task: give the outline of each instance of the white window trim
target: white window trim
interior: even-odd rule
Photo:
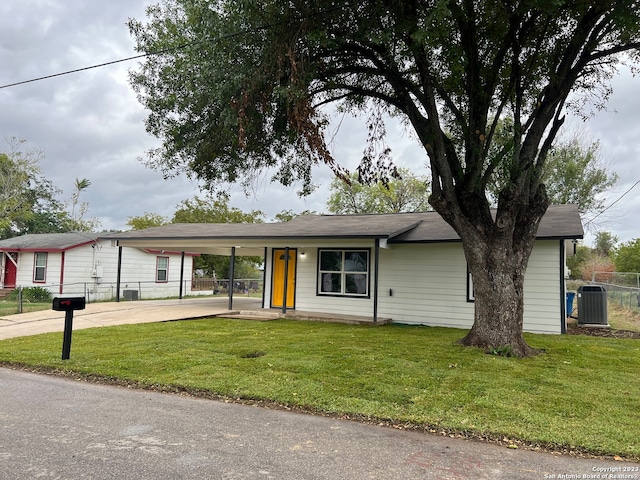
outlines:
[[[370,289],[371,253],[369,248],[319,248],[317,256],[318,261],[317,268],[317,285],[316,292],[318,296],[336,296],[343,297],[370,298]],[[345,254],[352,252],[365,252],[367,259],[366,271],[348,271],[344,270],[345,258]],[[320,270],[322,252],[341,252],[341,270],[337,271]],[[362,294],[345,292],[346,284],[346,276],[349,274],[358,274],[363,275],[367,278],[365,282],[366,288],[366,292]],[[324,273],[341,275],[341,292],[323,292],[321,287],[322,283],[322,276]]]
[[[156,283],[168,283],[169,277],[168,271],[169,269],[169,257],[167,256],[157,256],[156,265]],[[162,259],[166,259],[166,267],[164,268],[160,268],[160,260]],[[159,273],[162,271],[166,272],[165,273],[165,279],[163,280],[162,281],[159,277]]]
[[[48,258],[48,252],[34,252],[34,258],[33,279],[33,283],[46,283],[46,279]],[[38,265],[38,257],[43,255],[44,261],[44,265]],[[42,270],[42,279],[38,279],[38,273],[37,275],[39,269]]]

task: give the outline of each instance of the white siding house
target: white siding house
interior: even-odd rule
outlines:
[[[84,295],[89,302],[115,299],[117,295],[118,259],[120,254],[122,267],[120,271],[120,297],[125,299],[162,298],[179,295],[181,284],[183,296],[190,294],[192,270],[192,254],[183,255],[179,252],[165,252],[134,248],[122,248],[121,255],[118,247],[110,241],[98,239],[98,235],[75,232],[55,234],[31,234],[0,241],[1,266],[0,287],[7,289],[39,286],[47,289],[54,295],[67,294]],[[183,282],[179,283],[182,272]]]
[[[234,256],[241,255],[263,255],[265,260],[263,308],[278,308],[327,314],[367,316],[373,321],[388,319],[399,323],[466,328],[473,325],[474,311],[473,289],[460,239],[450,226],[435,212],[374,215],[304,215],[283,223],[261,224],[176,224],[144,230],[115,234],[109,237],[123,246],[160,249],[177,249]],[[565,274],[566,270],[566,241],[583,237],[583,231],[577,208],[572,205],[550,206],[540,225],[525,277],[524,331],[541,333],[563,333],[566,328]]]

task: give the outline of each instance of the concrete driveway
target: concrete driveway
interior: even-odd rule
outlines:
[[[233,297],[233,310],[228,309],[228,298],[213,298],[209,297],[169,300],[110,302],[87,304],[85,310],[74,311],[73,330],[96,327],[131,324],[170,321],[215,316],[236,316],[240,315],[258,318],[265,318],[276,314],[261,309],[261,302],[260,298]],[[46,310],[45,311],[26,313],[0,317],[0,340],[10,338],[53,332],[63,332],[64,326],[65,312]]]

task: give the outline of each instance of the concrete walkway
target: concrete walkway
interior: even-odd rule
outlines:
[[[106,302],[87,304],[85,310],[74,311],[73,330],[88,328],[118,325],[169,321],[217,316],[245,316],[249,318],[274,318],[278,315],[262,308],[260,298],[233,297],[233,310],[228,310],[228,298],[212,298],[193,298],[178,300],[161,300],[113,302]],[[10,338],[53,332],[62,332],[64,328],[65,312],[46,310],[0,317],[0,340]]]

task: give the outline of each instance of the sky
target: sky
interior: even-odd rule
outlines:
[[[143,164],[147,151],[161,142],[145,132],[144,121],[147,115],[128,83],[128,72],[137,68],[138,61],[134,60],[0,89],[0,151],[8,151],[7,139],[14,137],[26,140],[23,149],[40,150],[44,155],[40,162],[42,175],[62,190],[61,200],[70,200],[76,178],[88,178],[92,184],[79,198],[89,204],[88,217],[98,217],[103,230],[125,230],[127,219],[148,212],[171,217],[180,201],[203,194],[196,182],[184,175],[168,179]],[[155,2],[144,0],[11,0],[0,3],[0,86],[11,84],[134,56],[134,42],[125,24],[129,18],[144,19],[146,6]],[[605,203],[612,206],[597,221],[597,229],[610,231],[622,242],[640,237],[640,185],[632,188],[640,179],[640,81],[624,69],[612,82],[614,92],[605,111],[597,111],[586,122],[568,113],[567,131],[581,133],[586,141],[600,141],[602,158],[620,177],[618,184],[606,194]],[[268,173],[260,177],[249,197],[238,187],[229,187],[230,205],[244,211],[262,210],[268,222],[283,210],[325,212],[332,172],[325,165],[314,169],[313,182],[319,186],[311,196],[299,198],[296,185],[288,188],[270,182]],[[365,121],[361,118],[335,117],[328,130],[332,155],[343,165],[354,169],[362,155],[366,139]],[[387,140],[397,166],[409,168],[418,175],[427,175],[426,155],[413,136],[397,123],[389,121]],[[589,245],[592,234],[584,239]]]

